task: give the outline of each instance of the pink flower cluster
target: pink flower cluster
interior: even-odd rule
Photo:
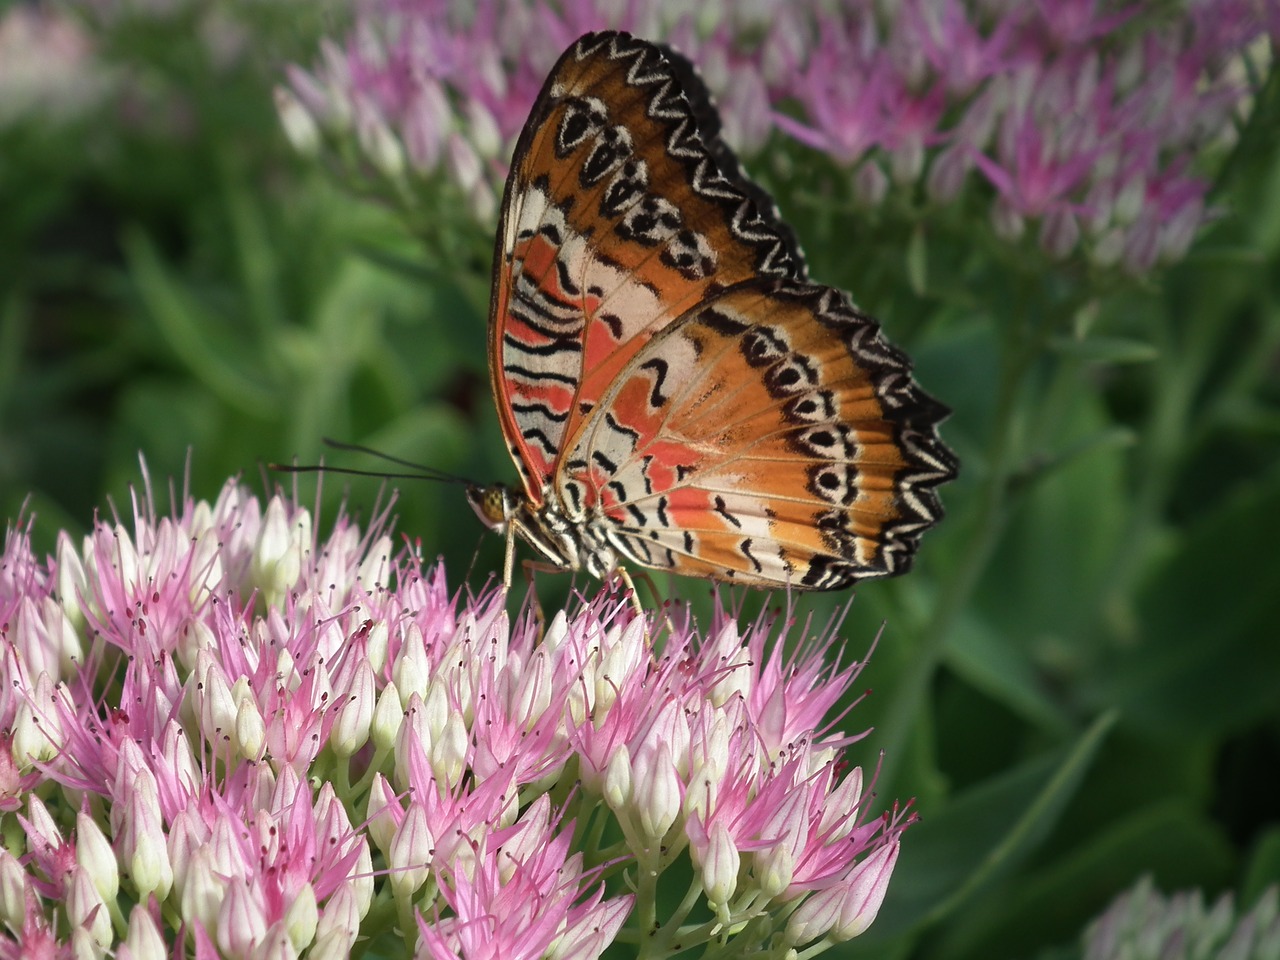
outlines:
[[[850,738],[823,725],[860,668],[823,662],[831,632],[812,636],[788,658],[764,621],[743,630],[721,615],[704,637],[670,610],[654,621],[609,592],[545,624],[508,616],[503,593],[450,594],[441,568],[424,569],[413,549],[393,550],[385,511],[363,532],[343,516],[319,539],[307,510],[278,495],[265,504],[231,481],[213,504],[184,499],[170,516],[157,516],[150,494],[135,497],[132,521],[99,522],[81,545],[62,533],[55,558],[32,554],[29,526],[9,529],[0,565],[0,759],[0,814],[16,819],[18,844],[0,852],[0,957],[346,958],[358,939],[421,958],[594,959],[615,940],[644,944],[650,957],[714,941],[726,956],[805,946],[807,954],[865,931],[881,905],[909,814],[869,815],[862,771],[842,759]],[[684,898],[667,896],[674,876],[694,881]]]
[[[1177,12],[1142,0],[1053,0],[1032,4],[967,0],[908,0],[883,5],[854,0],[768,0],[691,14],[687,5],[654,0],[622,4],[600,1],[486,0],[466,8],[444,0],[363,0],[349,38],[324,44],[314,69],[291,68],[277,96],[283,122],[295,144],[314,151],[325,139],[357,143],[368,165],[394,179],[441,174],[465,194],[477,219],[490,221],[506,161],[543,79],[560,52],[585,31],[618,28],[673,45],[699,65],[722,110],[728,142],[749,154],[760,151],[775,131],[822,151],[851,172],[854,195],[876,205],[894,188],[910,200],[945,205],[972,191],[988,206],[996,233],[1012,243],[1037,224],[1039,245],[1053,258],[1083,251],[1096,263],[1140,273],[1183,256],[1206,216],[1207,180],[1196,164],[1215,147],[1229,146],[1251,95],[1245,69],[1265,74],[1273,59],[1266,39],[1280,37],[1280,7],[1266,0],[1191,2]]]
[[[1080,940],[1079,956],[1091,960],[1145,960],[1185,954],[1191,943],[1200,956],[1251,958],[1274,957],[1280,949],[1280,885],[1272,883],[1259,893],[1247,910],[1231,891],[1221,894],[1215,902],[1207,902],[1203,890],[1193,889],[1166,895],[1159,891],[1149,874],[1112,900],[1109,906],[1087,926]]]

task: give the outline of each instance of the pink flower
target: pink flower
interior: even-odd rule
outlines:
[[[890,5],[809,0],[783,5],[746,5],[691,15],[678,5],[583,0],[555,5],[535,0],[487,0],[466,11],[443,0],[371,0],[362,6],[352,33],[340,44],[327,43],[311,70],[291,66],[279,97],[282,120],[301,150],[314,153],[322,139],[355,141],[373,168],[402,188],[406,176],[452,185],[474,217],[489,225],[511,150],[549,67],[572,41],[588,30],[621,29],[668,42],[698,65],[720,107],[726,141],[749,154],[762,152],[777,133],[824,153],[850,172],[852,192],[865,204],[880,204],[894,186],[910,198],[922,179],[935,202],[950,203],[968,186],[989,202],[996,234],[1012,241],[1039,222],[1041,247],[1054,259],[1082,251],[1098,263],[1141,273],[1183,255],[1202,220],[1211,170],[1196,168],[1209,145],[1229,143],[1236,114],[1247,109],[1249,91],[1240,79],[1245,52],[1271,29],[1252,0],[1190,5],[1175,21],[1144,0],[1105,5],[1089,0],[992,5],[969,0],[908,0]],[[1142,196],[1146,222],[1112,222],[1105,201],[1136,176],[1148,182],[1176,179],[1176,190]],[[976,164],[984,178],[967,176]],[[1081,216],[1094,228],[1079,230]]]
[[[443,876],[442,895],[454,916],[430,924],[424,916],[420,921],[421,945],[418,956],[435,960],[458,957],[467,960],[536,960],[546,955],[554,943],[556,956],[575,956],[586,947],[585,955],[594,956],[613,940],[628,915],[634,898],[628,894],[605,900],[601,886],[588,892],[582,870],[582,854],[569,852],[572,824],[556,833],[545,794],[522,817],[506,844],[495,843],[492,835],[475,842],[472,854],[459,869],[447,870]]]
[[[628,599],[609,592],[555,615],[542,633],[530,619],[511,621],[502,592],[450,593],[442,568],[425,569],[412,549],[393,554],[384,508],[364,531],[341,514],[322,538],[307,510],[280,495],[261,501],[232,481],[212,504],[183,497],[167,517],[158,515],[149,491],[134,496],[130,518],[101,519],[79,548],[63,535],[55,558],[35,558],[27,527],[10,528],[0,566],[0,606],[7,615],[1,686],[14,733],[0,740],[0,785],[22,828],[22,855],[0,854],[0,958],[110,951],[154,957],[167,939],[192,956],[346,955],[359,938],[405,936],[404,950],[421,957],[594,958],[659,910],[666,871],[693,871],[735,950],[758,950],[770,925],[822,892],[803,932],[828,921],[832,937],[856,935],[873,917],[909,816],[871,816],[860,769],[843,772],[852,738],[831,729],[830,714],[861,666],[826,662],[832,631],[816,631],[789,656],[770,619],[742,628],[721,614],[705,639],[689,621],[659,637]],[[600,833],[576,828],[607,817],[619,842],[598,848]],[[720,935],[707,927],[689,936],[689,946]]]

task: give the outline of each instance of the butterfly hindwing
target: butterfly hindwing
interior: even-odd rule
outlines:
[[[585,35],[566,52],[551,73],[518,142],[506,188],[496,251],[490,324],[490,369],[503,430],[532,504],[541,504],[564,448],[617,375],[652,336],[716,292],[758,276],[800,280],[806,271],[791,231],[781,222],[765,193],[745,178],[712,126],[714,112],[687,64],[623,33]]]
[[[703,302],[636,351],[602,398],[565,458],[557,489],[571,513],[603,512],[610,542],[620,554],[644,565],[741,582],[832,589],[862,578],[903,572],[910,564],[918,537],[942,515],[934,487],[955,474],[955,459],[935,433],[946,410],[913,383],[907,358],[883,338],[876,322],[855,310],[841,291],[811,283],[768,278],[744,282]]]

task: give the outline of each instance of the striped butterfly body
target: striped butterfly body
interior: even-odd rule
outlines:
[[[748,180],[718,134],[719,119],[688,64],[651,44],[622,33],[596,33],[578,39],[554,67],[519,138],[506,186],[496,246],[489,331],[490,371],[502,429],[521,478],[521,488],[471,487],[468,498],[485,524],[508,535],[507,580],[514,533],[555,566],[605,577],[623,563],[754,585],[836,590],[860,579],[908,570],[919,538],[943,513],[934,488],[955,476],[956,461],[935,430],[948,411],[916,385],[907,358],[837,289],[810,282],[799,246],[763,190]]]

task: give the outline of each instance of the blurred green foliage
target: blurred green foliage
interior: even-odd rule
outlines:
[[[1280,157],[1280,89],[1272,76],[1213,199],[1223,212],[1183,262],[1143,282],[1101,277],[996,243],[972,209],[857,208],[843,173],[787,145],[757,166],[809,250],[815,277],[847,287],[915,357],[921,382],[956,410],[943,432],[963,460],[962,478],[943,492],[951,516],[925,540],[916,571],[902,580],[861,586],[841,632],[857,657],[886,623],[865,680],[875,691],[845,723],[876,726],[855,759],[873,767],[883,747],[880,798],[914,798],[924,821],[910,831],[881,919],[846,955],[941,957],[1027,956],[1074,939],[1086,920],[1144,871],[1164,887],[1239,888],[1245,901],[1280,874],[1280,808],[1271,779],[1280,763]],[[169,15],[129,15],[125,6],[85,22],[110,85],[87,113],[55,123],[33,114],[0,127],[0,495],[6,517],[34,514],[36,543],[49,550],[59,527],[83,533],[98,510],[127,509],[142,453],[153,481],[211,498],[231,474],[258,488],[295,481],[266,471],[268,461],[327,462],[376,470],[382,465],[323,448],[326,434],[480,480],[515,478],[499,435],[484,358],[488,276],[430,251],[489,248],[487,231],[422,244],[393,211],[347,193],[286,147],[270,98],[283,61],[310,57],[319,33],[335,27],[322,8],[227,3],[178,6]],[[455,486],[405,482],[397,507],[399,531],[447,561],[453,582],[479,584],[501,565],[501,544],[481,530]],[[366,516],[380,494],[377,479],[325,476],[321,518],[345,504]],[[850,600],[845,595],[800,598],[796,612],[822,624]],[[659,589],[709,607],[706,583],[660,581]],[[538,577],[544,606],[570,589],[569,577]],[[232,49],[210,38],[219,26],[255,39]],[[786,598],[733,594],[746,611]],[[305,503],[317,497],[314,477],[296,484]]]

